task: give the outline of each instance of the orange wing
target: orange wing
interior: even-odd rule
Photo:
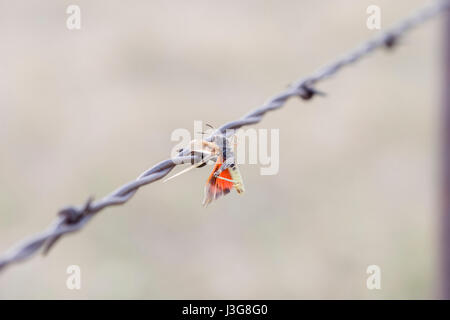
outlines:
[[[219,169],[222,164],[222,160],[218,159],[206,183],[205,188],[205,196],[202,204],[206,207],[209,203],[223,195],[225,195],[229,193],[233,187],[233,182],[215,178],[214,173]],[[222,171],[219,176],[230,180],[232,179],[230,173],[228,169]]]

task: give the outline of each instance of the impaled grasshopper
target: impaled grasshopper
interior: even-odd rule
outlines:
[[[233,150],[233,145],[224,134],[214,135],[214,140],[211,142],[203,140],[191,140],[190,147],[191,152],[198,152],[208,155],[203,160],[180,172],[170,177],[163,182],[165,182],[190,170],[205,165],[209,160],[214,160],[215,164],[211,173],[206,182],[204,193],[203,206],[206,206],[221,196],[229,193],[234,186],[239,195],[245,191],[242,177],[236,163],[236,159]],[[200,146],[200,150],[195,148]]]

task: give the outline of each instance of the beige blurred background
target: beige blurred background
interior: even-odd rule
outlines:
[[[305,103],[295,98],[279,111],[269,114],[257,128],[280,128],[280,172],[275,176],[261,176],[257,165],[242,165],[247,192],[242,198],[234,192],[205,209],[200,206],[208,168],[199,169],[166,184],[159,182],[142,188],[128,204],[103,211],[83,231],[60,240],[48,257],[37,256],[0,274],[0,298],[67,299],[90,298],[201,299],[400,298],[436,298],[438,283],[438,232],[439,117],[442,16],[409,33],[394,52],[381,51],[318,86],[329,95]],[[201,120],[217,126],[241,116],[300,77],[305,76],[377,33],[366,28],[366,7],[374,3],[382,8],[382,30],[430,1],[347,1],[163,1],[0,1],[0,64],[0,252],[47,226],[61,207],[82,204],[91,194],[99,198],[132,179],[157,162],[166,158],[175,144],[169,138],[175,128],[193,129],[193,120]],[[70,32],[66,27],[66,7],[72,3],[81,6],[82,30]],[[382,267],[382,289],[370,291],[366,288],[366,267],[373,264]],[[82,273],[82,290],[73,291],[66,289],[67,265],[80,265]]]

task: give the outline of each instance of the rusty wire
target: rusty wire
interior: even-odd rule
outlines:
[[[139,188],[162,178],[168,174],[176,165],[201,161],[202,154],[191,154],[191,151],[186,149],[181,151],[177,157],[160,162],[144,172],[135,180],[124,185],[102,199],[95,201],[90,197],[85,204],[78,206],[71,206],[61,209],[56,220],[44,231],[18,244],[0,258],[0,271],[10,264],[22,261],[34,255],[42,249],[45,255],[60,237],[79,230],[85,226],[95,214],[107,207],[123,204],[132,198]],[[227,132],[249,125],[259,123],[267,112],[281,108],[287,100],[293,97],[299,97],[304,100],[308,100],[320,93],[313,87],[319,82],[335,74],[343,68],[356,62],[379,48],[393,48],[398,41],[399,37],[418,25],[446,10],[450,9],[450,0],[436,1],[402,21],[386,32],[382,33],[324,67],[309,77],[303,78],[290,85],[287,89],[270,99],[260,107],[237,120],[225,124],[216,130],[207,140],[211,141],[214,135]]]

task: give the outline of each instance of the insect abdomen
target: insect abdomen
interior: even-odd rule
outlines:
[[[240,173],[240,171],[237,166],[232,166],[234,167],[229,168],[229,170],[232,180],[235,182],[234,185],[235,188],[238,193],[243,193],[245,190],[242,177]]]

